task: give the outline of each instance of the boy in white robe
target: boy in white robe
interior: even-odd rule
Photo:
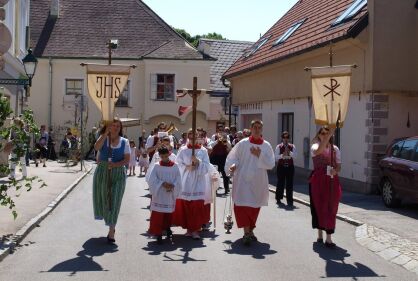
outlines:
[[[173,218],[173,224],[187,229],[186,236],[190,236],[194,239],[200,239],[199,231],[200,231],[203,224],[207,223],[207,211],[204,204],[207,191],[207,180],[210,164],[207,150],[199,144],[195,144],[195,156],[192,156],[192,144],[193,134],[191,130],[188,131],[189,144],[181,148],[178,153],[176,160],[182,176],[182,189],[176,204],[176,209]]]
[[[161,144],[160,142],[159,147],[164,146],[169,149],[169,158],[172,162],[176,162],[176,155],[172,152],[173,148],[170,144],[170,140],[168,136],[166,136],[161,139]],[[153,155],[153,156],[150,162],[147,173],[146,172],[145,179],[147,183],[148,183],[150,175],[155,164],[159,162],[160,160],[159,154],[157,149]]]
[[[155,164],[149,179],[149,185],[152,198],[150,209],[151,209],[151,213],[149,233],[157,237],[157,243],[162,244],[162,234],[165,230],[168,239],[172,236],[172,232],[170,228],[172,221],[172,214],[174,211],[177,197],[181,189],[181,175],[178,167],[174,162],[169,159],[169,149],[163,146],[158,149],[159,156],[161,160]]]
[[[251,124],[251,136],[238,142],[231,151],[226,159],[225,172],[233,175],[233,184],[232,197],[234,204],[234,211],[238,228],[244,228],[243,244],[250,245],[251,241],[257,241],[253,231],[255,227],[259,212],[261,207],[268,205],[269,189],[267,170],[272,169],[275,165],[275,159],[273,150],[270,144],[262,138],[262,132],[263,124],[261,120],[254,120]]]

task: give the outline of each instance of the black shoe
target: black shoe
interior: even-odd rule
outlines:
[[[161,235],[157,236],[157,244],[161,245],[162,243],[163,245],[163,240]]]
[[[46,167],[45,163],[44,165],[43,163],[43,167]]]
[[[331,243],[327,242],[324,243],[327,248],[335,248],[336,246],[336,244],[332,242]]]
[[[172,238],[173,234],[172,230],[169,228],[166,230],[166,237],[168,238]]]
[[[35,163],[36,167],[38,167],[38,163]]]
[[[110,238],[108,234],[107,238],[107,242],[110,244],[114,244],[115,243],[115,239],[114,238]]]
[[[249,234],[245,234],[242,239],[242,242],[244,246],[250,246],[251,244],[252,239],[251,238]]]

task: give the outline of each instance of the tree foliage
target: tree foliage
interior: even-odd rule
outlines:
[[[195,47],[197,47],[199,42],[199,39],[203,38],[212,39],[223,40],[227,40],[221,34],[214,32],[206,34],[200,35],[191,36],[188,32],[183,29],[175,28],[174,28],[177,33],[178,33],[191,44]]]
[[[27,150],[30,149],[30,135],[33,134],[37,138],[41,132],[35,123],[32,111],[28,109],[23,112],[20,118],[14,120],[9,124],[5,121],[12,116],[13,111],[11,110],[9,100],[5,98],[0,91],[0,141],[0,153],[7,153],[6,149],[6,145],[10,147],[12,154],[12,158],[8,160],[12,162],[17,162],[20,157],[24,157]],[[42,188],[47,185],[42,180],[37,177],[28,177],[21,180],[12,179],[9,181],[4,181],[0,182],[0,206],[6,207],[10,209],[15,219],[17,216],[16,207],[12,196],[8,193],[12,189],[16,190],[18,197],[23,187],[27,191],[31,190],[34,182],[38,182]],[[8,163],[0,163],[0,175],[8,175],[10,171]],[[13,134],[13,138],[9,141],[11,134]]]

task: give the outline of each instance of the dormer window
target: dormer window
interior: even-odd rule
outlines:
[[[367,5],[367,0],[355,0],[353,4],[342,14],[340,15],[332,25],[332,26],[336,26],[345,22],[346,22],[354,17],[361,11],[363,7]]]
[[[304,23],[306,19],[302,19],[304,20],[299,21],[291,26],[284,34],[280,36],[274,44],[274,46],[277,45],[284,43],[300,26]]]

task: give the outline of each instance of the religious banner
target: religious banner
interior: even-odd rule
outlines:
[[[315,123],[319,125],[328,125],[332,127],[336,127],[338,122],[338,127],[342,127],[344,121],[346,116],[350,93],[351,66],[337,66],[333,67],[326,67],[312,68],[312,90],[313,104],[315,115]]]
[[[113,120],[114,107],[116,102],[123,91],[127,83],[130,72],[131,66],[119,65],[109,65],[87,64],[87,81],[89,94],[95,104],[102,112],[102,120],[107,121]]]

